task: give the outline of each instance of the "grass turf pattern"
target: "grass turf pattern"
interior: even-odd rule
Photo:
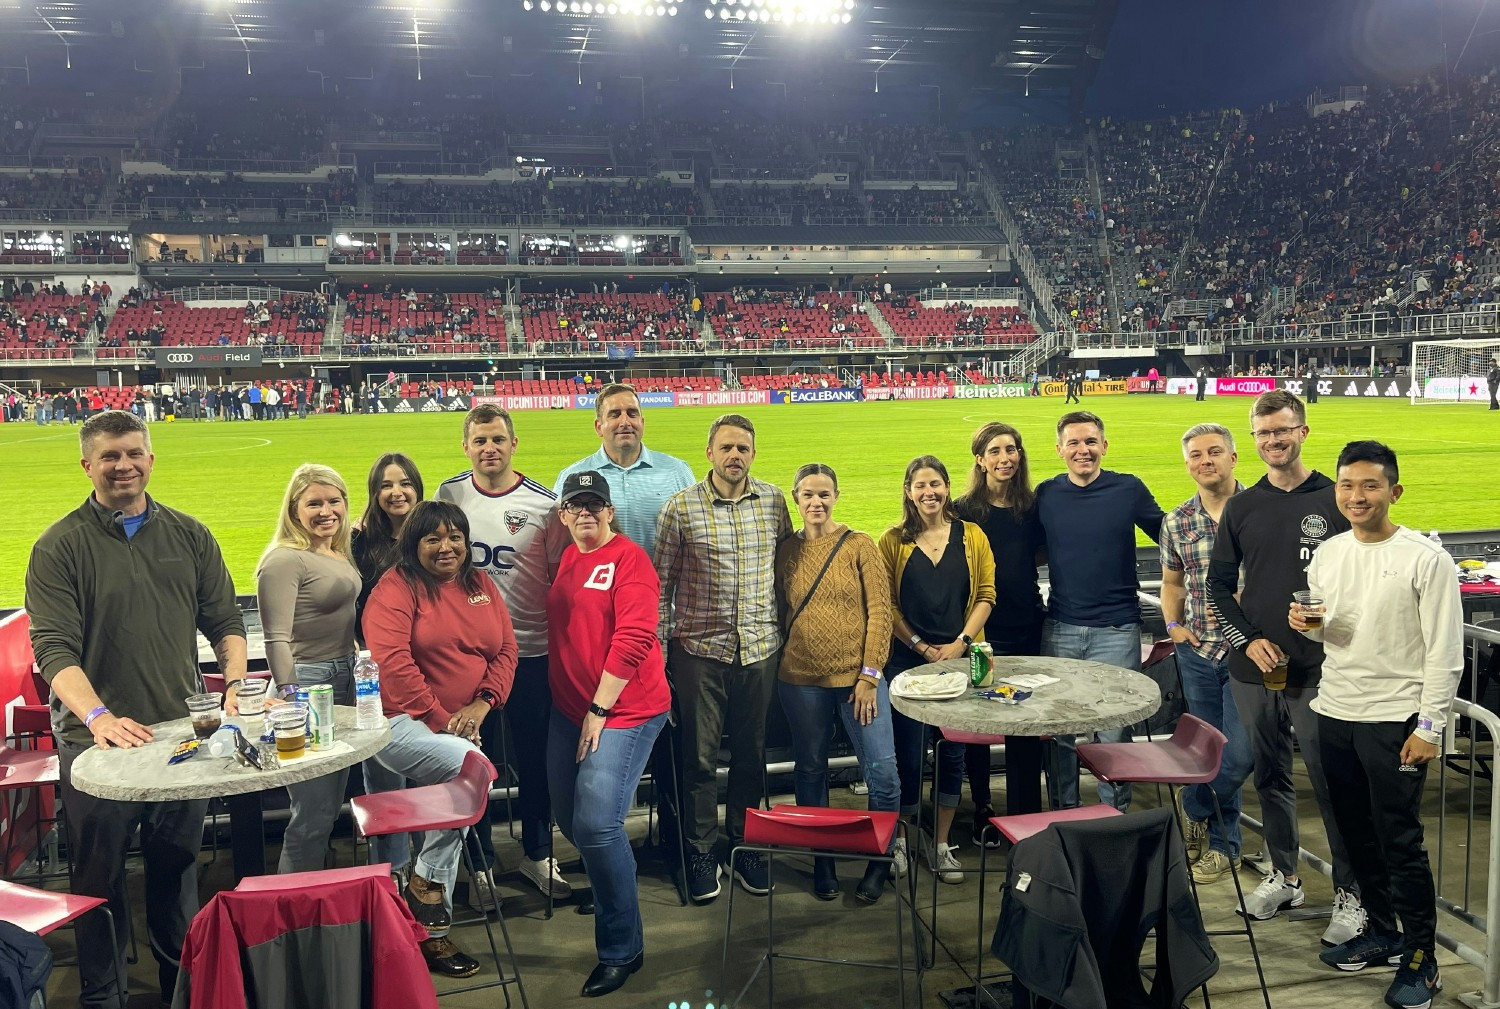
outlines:
[[[441,480],[469,468],[461,449],[461,412],[438,415],[319,416],[302,421],[156,423],[151,427],[156,463],[149,490],[158,500],[201,518],[217,536],[240,593],[254,593],[254,566],[271,533],[290,472],[304,461],[334,466],[350,485],[351,517],[357,517],[366,504],[365,480],[373,460],[384,451],[403,451],[418,462],[430,497]],[[1065,411],[1060,399],[888,402],[742,407],[758,434],[753,476],[786,487],[799,464],[819,460],[837,469],[842,494],[834,517],[875,535],[899,519],[903,468],[915,456],[931,452],[946,462],[958,494],[972,465],[968,442],[980,423],[1002,419],[1022,431],[1035,483],[1064,470],[1055,450],[1055,422]],[[1500,472],[1500,416],[1477,405],[1411,406],[1407,403],[1326,397],[1308,409],[1311,432],[1303,452],[1308,465],[1331,475],[1338,452],[1350,440],[1374,437],[1398,450],[1406,493],[1392,513],[1396,521],[1422,530],[1500,527],[1494,483]],[[1203,403],[1179,396],[1086,397],[1083,406],[1104,418],[1109,448],[1103,466],[1140,475],[1167,510],[1195,492],[1182,461],[1179,438],[1188,427],[1203,421],[1223,422],[1237,437],[1239,480],[1249,485],[1265,472],[1249,436],[1250,397],[1211,397]],[[25,568],[32,543],[49,524],[84,500],[91,487],[79,464],[77,427],[0,424],[0,456],[16,499],[0,515],[0,607],[23,604]],[[551,487],[560,468],[598,449],[590,410],[516,412],[517,470]],[[692,407],[645,410],[645,442],[650,448],[683,457],[701,477],[707,468],[704,454],[708,424],[725,409]]]

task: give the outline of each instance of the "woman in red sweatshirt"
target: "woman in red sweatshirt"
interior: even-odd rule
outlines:
[[[400,561],[379,580],[365,607],[363,628],[371,654],[381,669],[382,700],[392,739],[373,759],[394,774],[423,786],[456,778],[469,751],[478,752],[479,727],[489,710],[503,705],[511,690],[518,651],[510,616],[490,575],[472,566],[467,518],[458,506],[444,501],[421,501],[402,526],[399,542]],[[468,977],[478,972],[479,964],[450,941],[452,887],[460,857],[459,831],[428,831],[413,866],[405,897],[418,921],[428,928],[430,938],[421,944],[430,969],[447,977]]]
[[[553,704],[547,754],[548,779],[554,814],[563,833],[579,849],[595,897],[595,941],[599,962],[582,987],[583,997],[603,996],[617,989],[643,965],[643,941],[634,856],[623,824],[636,787],[671,704],[657,632],[660,585],[649,555],[638,545],[613,529],[614,511],[607,482],[598,472],[584,471],[567,476],[560,499],[560,517],[574,541],[564,553],[547,599],[549,678]]]

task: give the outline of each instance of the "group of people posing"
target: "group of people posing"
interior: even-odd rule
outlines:
[[[1457,582],[1442,550],[1388,520],[1400,488],[1394,452],[1374,442],[1352,442],[1340,457],[1336,484],[1301,462],[1307,415],[1297,397],[1277,390],[1255,400],[1250,429],[1268,475],[1248,490],[1235,481],[1235,437],[1221,424],[1197,424],[1181,440],[1196,494],[1166,515],[1138,477],[1102,468],[1109,446],[1100,417],[1078,410],[1057,421],[1056,451],[1066,470],[1034,487],[1021,431],[996,421],[976,431],[961,493],[938,457],[919,455],[904,470],[900,520],[876,540],[837,521],[838,474],[819,462],[798,468],[790,485],[800,531],[781,488],[752,476],[757,434],[749,417],[724,414],[709,427],[703,480],[682,460],[648,449],[636,390],[616,383],[599,391],[594,426],[602,445],[545,486],[515,469],[520,438],[507,411],[481,404],[464,416],[462,445],[472,468],[440,484],[430,501],[415,463],[395,452],[374,461],[363,516],[352,522],[347,485],[333,469],[308,463],[294,472],[256,578],[268,663],[280,697],[319,682],[352,704],[355,648],[362,642],[379,664],[391,742],[363,766],[370,791],[449,781],[476,747],[503,761],[502,717],[519,779],[520,873],[553,898],[573,892],[552,851],[552,824],[577,847],[591,888],[598,962],[582,985],[584,997],[612,993],[644,964],[644,941],[626,812],[654,750],[658,781],[681,780],[686,885],[694,903],[713,901],[727,872],[749,894],[770,892],[769,868],[757,853],[740,851],[747,809],[762,801],[767,716],[774,690],[791,729],[798,804],[828,805],[828,752],[834,724],[843,724],[868,786],[868,807],[916,817],[929,729],[891,708],[889,678],[988,641],[996,655],[1053,655],[1141,668],[1135,529],[1162,545],[1163,606],[1190,708],[1230,737],[1218,780],[1185,793],[1184,818],[1194,877],[1209,884],[1238,869],[1240,787],[1254,768],[1272,870],[1242,910],[1262,920],[1301,903],[1291,726],[1295,728],[1332,842],[1339,899],[1322,958],[1343,969],[1397,962],[1402,995],[1435,990],[1433,894],[1417,812],[1426,762],[1435,757],[1462,659]],[[37,663],[51,688],[79,891],[106,897],[123,913],[124,856],[133,825],[143,826],[151,943],[168,993],[196,896],[196,859],[204,802],[126,804],[88,797],[70,786],[70,764],[87,746],[138,746],[196,690],[194,627],[212,641],[227,679],[227,711],[246,668],[244,627],[217,544],[204,525],[146,495],[153,460],[147,427],[129,413],[108,410],[85,423],[80,443],[94,494],[37,541],[26,576]],[[422,951],[435,974],[465,978],[480,967],[448,937],[461,840],[453,831],[427,833],[412,861],[406,836],[376,839],[375,858],[403,868],[403,896],[429,935]],[[964,882],[956,820],[966,777],[974,805],[973,842],[995,845],[989,747],[946,747],[935,770],[936,814],[913,841],[943,883]],[[1075,740],[1007,739],[1006,800],[1011,813],[1051,808],[1080,804]],[[279,871],[322,869],[347,771],[294,785]],[[891,860],[871,861],[853,893],[870,904],[919,856],[898,839]],[[85,1005],[117,1000],[124,982],[102,956],[80,965]],[[1308,628],[1291,595],[1310,586],[1326,601],[1322,625]],[[489,821],[479,824],[476,887],[494,886]],[[841,895],[832,860],[816,859],[810,888],[822,900]],[[675,703],[682,758],[673,768],[656,745]],[[718,769],[726,733],[729,756],[726,811],[720,831]],[[1099,783],[1100,800],[1128,808],[1129,787]],[[106,942],[105,924],[84,917],[81,941]],[[1044,563],[1051,577],[1045,604],[1037,572]]]

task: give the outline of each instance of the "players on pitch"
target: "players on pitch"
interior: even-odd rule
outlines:
[[[371,499],[354,548],[324,551],[340,570],[337,621],[355,629],[359,582],[394,596],[405,554],[441,584],[450,539],[469,554],[469,576],[497,588],[493,650],[447,654],[417,631],[403,656],[430,684],[419,729],[454,735],[505,763],[504,717],[518,777],[523,876],[554,899],[573,893],[552,851],[553,811],[548,768],[549,732],[577,731],[578,782],[612,749],[599,741],[640,737],[641,753],[599,771],[601,782],[639,771],[663,718],[649,702],[664,671],[674,690],[677,775],[685,882],[695,904],[713,901],[726,871],[747,892],[764,896],[772,885],[765,861],[745,852],[725,864],[763,792],[767,713],[777,690],[793,730],[798,802],[827,804],[827,729],[837,720],[854,742],[873,809],[912,809],[927,747],[925,727],[893,716],[885,677],[915,665],[956,657],[988,635],[998,653],[1086,658],[1139,670],[1142,624],[1134,562],[1136,528],[1161,546],[1162,610],[1189,708],[1228,737],[1217,780],[1182,792],[1182,822],[1194,879],[1210,885],[1240,868],[1239,793],[1252,772],[1265,824],[1266,874],[1239,911],[1262,921],[1303,905],[1292,738],[1294,730],[1331,845],[1336,894],[1320,960],[1343,971],[1397,966],[1386,1000],[1395,1009],[1427,1007],[1441,985],[1435,960],[1435,896],[1418,813],[1427,764],[1438,755],[1463,660],[1459,587],[1449,555],[1389,517],[1402,492],[1395,451],[1374,441],[1350,442],[1329,479],[1301,461],[1308,430],[1303,402],[1281,390],[1255,399],[1249,431],[1267,474],[1249,488],[1237,481],[1235,434],[1219,424],[1196,424],[1180,440],[1195,495],[1165,514],[1138,477],[1101,467],[1110,446],[1100,417],[1078,410],[1059,419],[1055,449],[1065,471],[1033,488],[1020,431],[995,422],[975,433],[969,489],[955,501],[942,463],[922,456],[906,469],[901,520],[876,543],[833,519],[839,480],[827,465],[803,465],[791,487],[802,528],[795,531],[784,491],[751,475],[757,432],[748,417],[726,414],[710,426],[701,481],[684,461],[644,447],[641,403],[630,385],[609,385],[595,402],[600,450],[565,469],[551,489],[514,468],[519,439],[509,413],[478,405],[464,419],[462,448],[473,466],[436,491],[468,528],[404,520],[422,506],[420,477],[405,456],[383,456],[370,476]],[[79,582],[88,559],[151,546],[150,528],[165,522],[180,538],[202,528],[149,499],[150,439],[131,415],[112,410],[82,428],[83,464],[96,489],[83,510],[61,520],[35,544],[26,581],[32,636],[66,759],[88,744],[133,747],[151,741],[148,723],[177,715],[162,698],[191,691],[150,664],[122,679],[85,617],[100,606],[93,581]],[[609,880],[633,876],[621,806],[580,845],[597,906],[599,959],[581,994],[600,996],[620,988],[644,961],[639,912]],[[975,843],[989,843],[989,755],[947,749],[936,825],[917,832],[930,867],[948,884],[965,880],[951,823],[966,768],[976,802]],[[1073,739],[1056,738],[1044,750],[1020,740],[1006,780],[1010,813],[1040,811],[1042,767],[1054,809],[1080,804]],[[164,631],[205,626],[203,579],[214,580],[213,622],[228,680],[244,675],[242,627],[221,602],[233,593],[211,537],[200,530],[199,612],[161,613],[150,622]],[[337,490],[333,507],[292,499],[282,513],[283,537],[316,562],[319,543],[348,543],[341,481],[324,470],[312,491]],[[148,919],[172,924],[153,937],[166,992],[196,892],[187,887],[147,889]],[[549,616],[593,612],[603,670],[573,670],[549,645]],[[121,850],[74,837],[75,884],[118,902]],[[176,813],[69,793],[69,830],[88,831]],[[446,930],[451,873],[405,874],[406,899]],[[656,569],[596,564],[572,586],[558,577],[616,536]],[[124,983],[102,959],[84,972],[85,1002],[116,1000]],[[448,943],[428,961],[434,972],[465,977],[479,965]],[[656,642],[609,612],[640,609],[656,603]],[[873,904],[887,885],[886,863],[872,863],[855,896]],[[840,894],[832,863],[817,859],[811,889],[822,900]],[[717,772],[722,737],[729,737],[728,797],[721,840]],[[475,889],[492,887],[496,857],[483,830]],[[319,600],[298,590],[294,619],[317,618]],[[1100,800],[1128,809],[1129,790],[1099,785]],[[1050,561],[1051,597],[1042,605],[1036,567]],[[305,661],[294,634],[286,675]],[[912,853],[900,850],[896,872],[914,871]],[[192,641],[162,642],[160,649],[191,652]]]

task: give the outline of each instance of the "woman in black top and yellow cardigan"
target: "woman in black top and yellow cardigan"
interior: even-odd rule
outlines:
[[[895,643],[886,670],[887,677],[927,663],[962,657],[971,642],[983,639],[984,626],[995,601],[994,561],[987,539],[978,526],[959,520],[952,508],[950,479],[944,463],[932,456],[920,456],[909,463],[904,476],[903,521],[883,534],[879,545],[892,577]],[[943,760],[937,771],[938,812],[932,848],[927,851],[931,867],[944,883],[962,883],[963,871],[947,841],[961,795],[964,771],[962,747],[943,747]],[[928,727],[893,711],[897,761],[901,782],[903,813],[916,813],[920,800],[920,780]]]

